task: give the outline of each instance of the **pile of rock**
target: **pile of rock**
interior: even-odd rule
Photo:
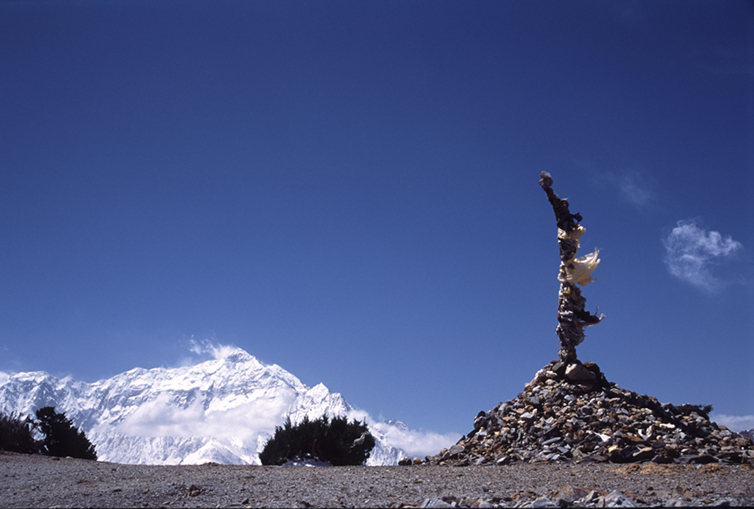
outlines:
[[[754,445],[751,439],[739,435],[709,420],[710,407],[686,404],[679,406],[660,403],[656,398],[628,391],[608,381],[595,363],[553,361],[537,373],[535,377],[515,399],[499,404],[489,412],[480,412],[474,420],[474,430],[462,438],[454,445],[427,459],[430,464],[451,465],[455,466],[567,460],[623,463],[652,461],[656,463],[754,463]]]

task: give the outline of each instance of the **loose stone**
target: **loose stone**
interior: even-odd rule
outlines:
[[[449,449],[426,459],[429,464],[452,465],[504,465],[516,462],[537,462],[588,461],[622,463],[642,463],[702,465],[712,463],[737,464],[754,464],[754,444],[750,438],[741,436],[709,420],[709,407],[687,404],[682,405],[662,404],[654,397],[634,393],[608,381],[595,363],[553,361],[542,369],[515,399],[499,404],[491,410],[479,413],[474,420],[474,429]],[[590,383],[583,383],[589,377]]]

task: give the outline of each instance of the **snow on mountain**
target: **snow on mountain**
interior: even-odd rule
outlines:
[[[753,429],[739,431],[738,434],[744,437],[754,440],[754,428],[751,428]]]
[[[366,421],[377,441],[367,465],[393,465],[408,454],[388,443],[387,437],[397,429],[395,423],[373,423],[366,413],[355,409],[338,393],[331,392],[322,384],[309,388],[293,375],[276,365],[265,365],[243,350],[232,347],[213,347],[214,359],[194,365],[175,368],[133,369],[110,378],[89,384],[68,377],[59,379],[43,372],[18,373],[0,378],[0,413],[19,412],[30,415],[43,406],[54,406],[58,412],[65,412],[96,447],[98,458],[103,461],[138,464],[199,464],[210,462],[225,464],[259,464],[258,454],[274,431],[288,416],[295,424],[306,416],[314,420],[324,414],[332,417],[339,415]]]

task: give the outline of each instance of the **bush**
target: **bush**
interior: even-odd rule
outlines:
[[[22,418],[20,414],[12,413],[8,415],[0,413],[0,450],[22,453],[35,453],[39,451],[39,445],[35,440],[33,436],[34,422],[28,417]]]
[[[63,457],[67,456],[78,458],[96,460],[97,456],[94,445],[90,443],[83,432],[74,427],[72,421],[66,417],[64,413],[56,413],[53,407],[47,406],[36,411],[39,429],[45,436],[42,442],[42,451],[47,455]]]
[[[289,417],[282,426],[276,427],[275,434],[266,444],[260,455],[260,460],[263,465],[281,465],[289,461],[315,460],[329,463],[334,466],[359,465],[366,461],[375,443],[365,424],[354,419],[350,424],[346,417],[335,417],[331,421],[324,415],[313,422],[306,416],[299,425],[293,426]]]

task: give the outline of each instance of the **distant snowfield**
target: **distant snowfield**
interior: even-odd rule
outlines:
[[[430,456],[460,439],[460,434],[442,434],[413,430],[400,421],[376,421],[367,412],[353,408],[339,393],[332,393],[322,384],[309,388],[293,375],[276,365],[264,365],[242,349],[228,346],[194,345],[196,349],[212,355],[213,359],[193,365],[174,368],[134,369],[91,384],[77,381],[69,377],[58,379],[44,372],[0,373],[0,411],[31,415],[42,406],[55,406],[57,411],[62,411],[80,427],[95,446],[100,460],[120,463],[143,464],[200,464],[210,462],[222,464],[259,464],[258,454],[279,425],[289,416],[295,424],[307,416],[312,420],[324,415],[332,417],[340,415],[366,422],[377,443],[366,465],[395,465],[401,458]]]

